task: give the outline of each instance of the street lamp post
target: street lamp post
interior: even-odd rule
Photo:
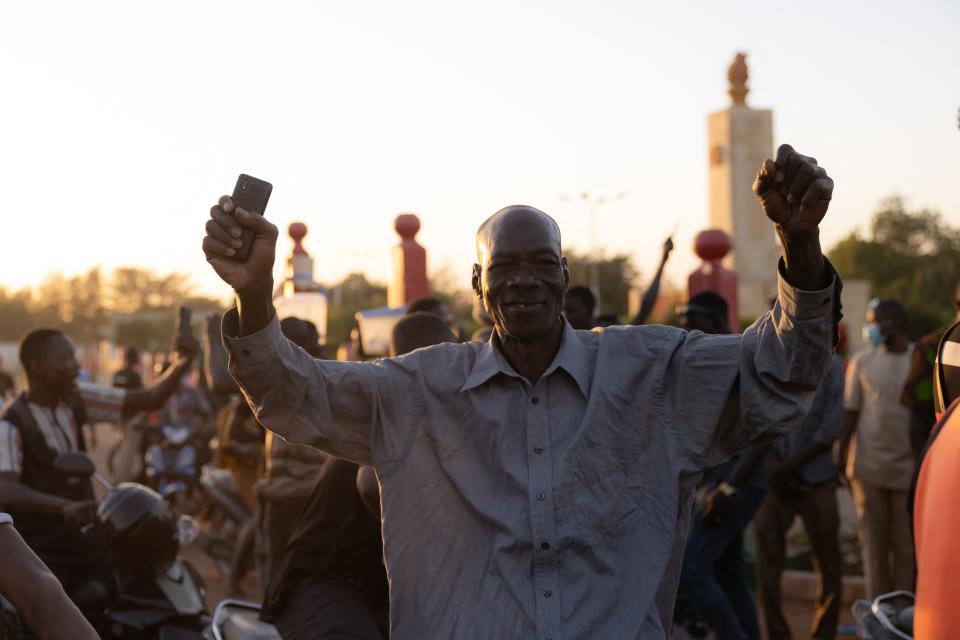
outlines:
[[[599,311],[601,305],[599,275],[600,252],[598,242],[598,221],[600,206],[608,202],[622,199],[627,196],[627,192],[621,192],[610,198],[603,196],[594,196],[587,192],[581,192],[580,199],[587,207],[589,218],[589,286],[596,300],[596,307]],[[573,199],[561,195],[561,200],[568,201]]]

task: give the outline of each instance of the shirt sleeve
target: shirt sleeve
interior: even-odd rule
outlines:
[[[846,370],[845,376],[844,397],[844,409],[848,411],[860,412],[862,405],[862,387],[860,379],[860,363],[863,352],[860,352],[851,359]]]
[[[237,338],[239,320],[236,308],[224,315],[222,330],[224,344],[230,356],[229,369],[261,424],[290,443],[311,445],[335,456],[363,465],[378,465],[400,455],[419,422],[424,407],[415,367],[402,367],[400,361],[388,358],[375,363],[334,361],[315,359],[283,336],[276,315],[265,328],[249,336]]]
[[[0,421],[0,473],[11,473],[20,474],[22,470],[22,453],[21,442],[19,432],[13,425],[6,421]]]
[[[844,372],[841,357],[834,356],[832,365],[818,393],[821,397],[815,399],[815,404],[819,401],[820,414],[814,426],[816,430],[813,435],[813,440],[825,444],[832,444],[839,436],[842,429],[844,400]]]
[[[782,260],[778,272],[778,297],[773,309],[762,316],[741,335],[708,335],[690,331],[678,344],[668,363],[664,388],[678,440],[677,447],[689,471],[698,471],[718,465],[735,453],[763,439],[770,439],[800,427],[809,411],[817,389],[830,367],[840,310],[839,296],[843,284],[829,261],[825,263],[832,283],[823,290],[810,292],[797,289],[786,281]]]
[[[93,424],[104,422],[118,423],[122,417],[124,401],[127,393],[126,389],[85,382],[78,382],[78,389],[85,406],[87,423]]]

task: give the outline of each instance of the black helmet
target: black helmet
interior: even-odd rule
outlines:
[[[97,534],[103,542],[120,570],[129,574],[143,574],[165,569],[175,560],[179,545],[177,519],[159,494],[143,485],[134,483],[120,483],[100,503],[97,510]]]

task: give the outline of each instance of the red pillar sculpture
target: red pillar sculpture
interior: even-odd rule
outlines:
[[[415,237],[421,227],[418,217],[411,213],[397,215],[394,227],[402,241],[392,249],[393,269],[393,277],[388,292],[388,306],[399,307],[427,294],[429,290],[426,266],[426,250],[416,241]]]
[[[694,241],[694,251],[703,260],[703,264],[688,277],[688,295],[692,296],[703,291],[712,291],[720,295],[728,303],[728,320],[731,332],[740,332],[737,295],[737,277],[735,272],[723,266],[721,261],[733,247],[729,235],[720,229],[708,229],[697,234]]]

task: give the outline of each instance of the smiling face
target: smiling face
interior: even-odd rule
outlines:
[[[560,234],[556,224],[549,216],[532,207],[514,206],[501,210],[481,227],[477,239],[479,264],[474,266],[473,286],[476,294],[481,297],[499,336],[524,341],[546,336],[559,321],[569,280],[566,259],[561,256]]]

